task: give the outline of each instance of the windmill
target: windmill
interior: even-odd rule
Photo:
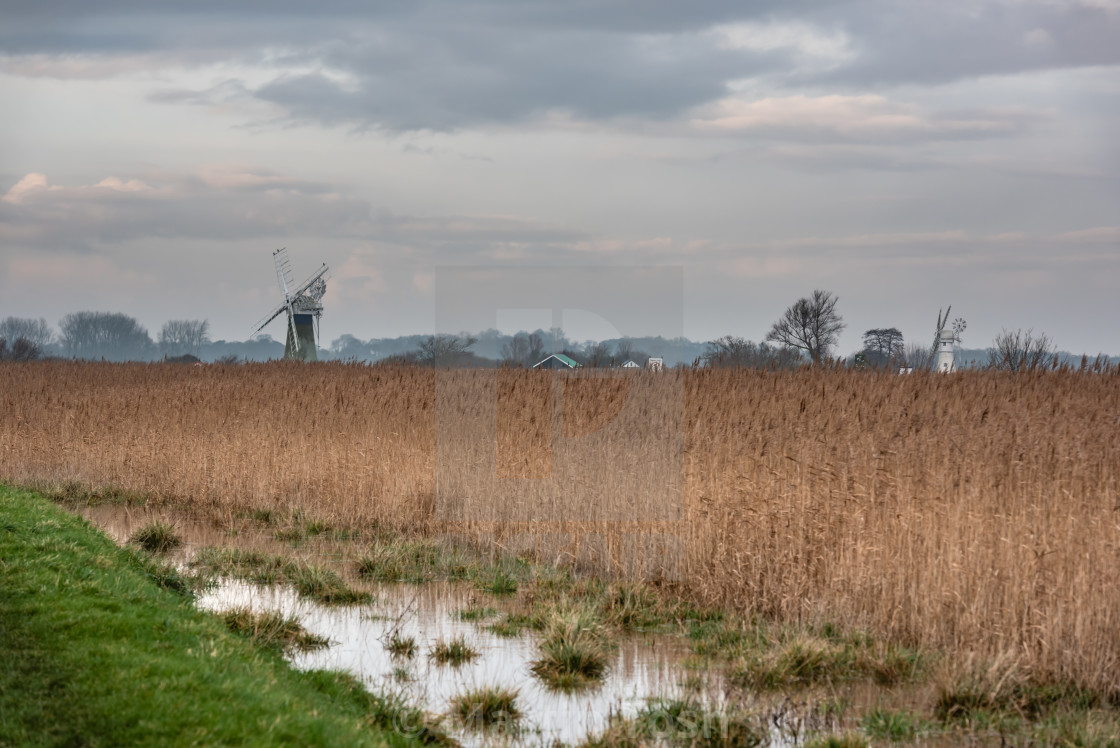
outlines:
[[[286,312],[288,322],[284,358],[307,361],[317,361],[316,336],[318,321],[323,311],[322,300],[325,293],[328,268],[325,263],[308,279],[298,286],[293,283],[291,267],[286,248],[281,248],[272,252],[279,285],[284,295],[284,301],[277,308],[255,325],[254,334],[259,332],[277,317]]]
[[[945,373],[954,371],[956,367],[954,352],[954,346],[961,341],[961,334],[966,327],[965,319],[958,317],[952,322],[952,330],[948,329],[951,304],[942,315],[940,311],[933,345],[930,352],[930,360],[936,360],[936,371]]]

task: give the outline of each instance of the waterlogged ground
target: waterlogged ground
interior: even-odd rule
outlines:
[[[104,504],[73,508],[122,544],[155,521],[170,523],[182,543],[165,556],[185,570],[197,567],[207,556],[249,554],[270,559],[281,583],[264,585],[222,574],[197,597],[198,606],[218,612],[247,608],[256,613],[280,612],[331,643],[327,647],[288,655],[296,668],[344,670],[355,675],[372,693],[396,695],[429,715],[462,744],[572,745],[587,742],[607,748],[640,742],[669,745],[713,744],[799,746],[907,743],[933,746],[1022,744],[1120,746],[1115,712],[1094,707],[1025,720],[1022,714],[970,712],[965,719],[934,719],[935,685],[930,677],[901,674],[889,683],[878,682],[881,669],[904,666],[909,655],[874,643],[850,645],[852,638],[828,634],[865,660],[836,678],[767,682],[767,678],[792,675],[761,666],[744,678],[742,662],[780,663],[792,653],[797,667],[824,667],[812,657],[840,644],[823,646],[821,636],[795,632],[772,637],[769,651],[749,642],[751,628],[699,619],[673,634],[642,632],[642,626],[613,628],[605,677],[591,687],[565,692],[547,686],[530,668],[540,656],[541,628],[524,623],[500,636],[501,624],[533,610],[532,599],[546,591],[523,580],[517,594],[491,592],[478,575],[468,582],[425,577],[421,583],[385,583],[356,571],[375,540],[354,538],[298,517],[248,516],[189,519],[171,508]],[[465,727],[454,718],[453,700],[470,690],[493,687],[513,689],[521,717],[514,732],[483,732]],[[325,604],[291,582],[312,565],[325,569],[362,601],[350,604]],[[478,655],[456,667],[431,657],[438,644],[460,639]],[[393,639],[413,642],[410,656],[392,655],[388,646]],[[645,729],[640,741],[630,740],[625,730]],[[419,728],[404,718],[398,729],[407,732]],[[738,715],[709,722],[710,714]],[[699,711],[675,713],[683,703]],[[584,589],[572,583],[565,594]]]

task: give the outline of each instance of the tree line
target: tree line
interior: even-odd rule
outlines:
[[[172,320],[165,323],[154,340],[139,321],[123,313],[82,311],[63,316],[56,335],[45,319],[9,317],[0,322],[0,360],[27,361],[49,355],[112,361],[137,360],[197,360],[205,347],[213,359],[229,363],[246,357],[245,347],[262,349],[255,357],[276,358],[282,353],[282,345],[265,336],[243,343],[212,342],[208,320]],[[401,338],[362,342],[350,335],[343,335],[327,349],[328,357],[344,360],[377,360],[431,366],[533,366],[556,350],[584,366],[612,368],[631,360],[644,368],[651,354],[628,338],[579,344],[567,339],[561,330],[522,332],[509,336],[490,329],[478,335],[405,336]],[[757,343],[731,334],[707,342],[693,359],[683,359],[680,354],[698,347],[684,339],[647,338],[645,343],[656,347],[653,353],[697,366],[784,369],[835,362],[834,352],[845,323],[838,310],[838,296],[819,288],[788,307],[773,324],[762,342]],[[898,327],[876,327],[863,332],[861,349],[843,362],[856,368],[930,370],[935,366],[937,346],[936,335],[933,344],[907,343]],[[1002,331],[993,341],[981,365],[997,370],[1028,371],[1055,365],[1059,354],[1049,336],[1029,330]],[[482,356],[470,350],[483,339],[494,357]],[[966,323],[959,318],[953,322],[957,342]],[[937,333],[946,326],[947,313],[937,322]]]

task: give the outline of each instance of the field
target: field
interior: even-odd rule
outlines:
[[[190,504],[202,513],[231,515],[251,509],[298,510],[340,526],[380,527],[425,536],[451,535],[485,550],[517,553],[602,574],[640,577],[691,600],[783,622],[864,629],[897,643],[951,653],[956,661],[1003,662],[1039,681],[1072,683],[1120,696],[1120,371],[1057,371],[1012,375],[983,372],[909,376],[827,369],[780,372],[713,370],[556,376],[546,372],[436,371],[414,368],[283,364],[189,367],[152,365],[43,362],[0,366],[0,480],[70,492]]]

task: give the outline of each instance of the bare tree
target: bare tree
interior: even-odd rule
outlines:
[[[829,292],[817,288],[809,298],[802,298],[788,308],[766,336],[765,341],[779,343],[787,347],[804,351],[815,364],[820,362],[836,344],[840,333],[846,326],[836,309],[838,298]]]
[[[913,343],[905,347],[903,359],[903,367],[917,371],[928,371],[932,370],[937,355],[927,346],[915,343]]]
[[[77,312],[65,316],[60,322],[62,346],[68,354],[77,358],[104,358],[110,360],[149,359],[153,349],[153,344],[146,329],[135,319],[124,314],[100,312]]]
[[[1035,335],[1031,328],[1025,332],[1020,329],[1013,332],[1004,330],[993,340],[993,347],[988,349],[988,366],[993,369],[1016,372],[1031,371],[1044,367],[1055,358],[1055,350],[1052,340],[1044,334]]]
[[[863,348],[862,352],[869,365],[876,367],[893,366],[905,357],[903,334],[898,329],[893,328],[874,328],[866,331],[863,336]]]
[[[0,322],[0,338],[5,338],[9,341],[15,342],[22,338],[34,345],[41,350],[52,343],[53,335],[50,327],[44,318],[37,319],[9,317]]]
[[[587,366],[592,367],[609,367],[616,358],[612,355],[610,343],[602,341],[588,348],[586,354]]]
[[[728,335],[709,342],[705,351],[701,358],[705,365],[712,367],[779,368],[796,368],[804,361],[796,349],[772,347],[764,343],[758,344],[741,337]]]
[[[455,365],[470,357],[468,349],[477,342],[477,338],[470,336],[461,336],[442,334],[431,336],[421,342],[418,348],[418,359],[420,363],[435,367]]]
[[[198,355],[202,346],[210,342],[209,335],[209,324],[207,320],[173,320],[164,324],[159,335],[159,347],[164,356],[178,356],[186,354]]]
[[[38,345],[24,337],[17,337],[9,349],[7,338],[0,337],[0,361],[9,361],[20,362],[33,360],[38,358],[40,354],[40,349]]]
[[[534,364],[544,357],[543,351],[544,347],[542,337],[536,333],[529,334],[524,332],[519,332],[502,346],[502,362],[507,365],[514,366],[525,366]]]

